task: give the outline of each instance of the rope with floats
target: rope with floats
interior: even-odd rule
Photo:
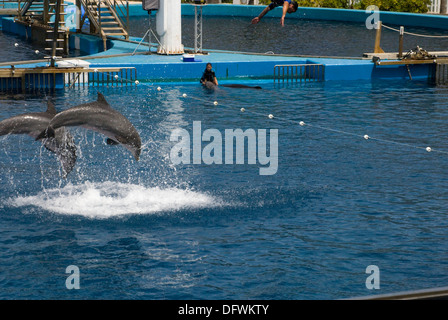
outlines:
[[[240,113],[250,113],[274,121],[279,121],[288,123],[294,125],[298,125],[301,127],[309,127],[354,137],[367,141],[367,140],[376,141],[389,144],[400,145],[400,146],[412,148],[420,150],[424,150],[429,153],[433,152],[448,155],[448,151],[442,150],[428,146],[424,147],[410,144],[376,137],[364,134],[355,133],[323,126],[303,121],[299,121],[291,119],[276,116],[272,113],[268,114],[259,112],[242,107],[238,107]],[[211,101],[188,95],[185,93],[181,94],[182,99],[188,98],[202,103],[206,105],[209,105],[225,107],[229,109],[236,109],[235,106],[220,103],[217,100]],[[137,86],[142,85],[159,92],[163,90],[160,86],[156,86],[152,83],[143,83],[138,80],[131,81],[131,80],[122,78],[121,80],[131,82]],[[120,79],[119,75],[114,75],[115,79]],[[94,72],[101,72],[97,68]]]
[[[244,113],[251,113],[258,116],[272,120],[284,122],[294,125],[298,125],[301,127],[305,127],[316,128],[322,130],[354,137],[365,140],[372,140],[380,142],[408,147],[426,151],[428,152],[434,152],[444,154],[448,154],[448,152],[443,150],[435,149],[429,146],[425,147],[395,141],[391,140],[374,137],[367,134],[360,134],[314,124],[303,121],[299,121],[291,119],[279,117],[272,114],[267,114],[244,108],[239,108],[239,112]],[[120,80],[135,84],[136,86],[143,85],[160,92],[163,89],[159,86],[155,87],[155,84],[146,83],[142,83],[138,80],[134,80],[134,81],[114,75],[115,80]],[[211,101],[184,94],[180,95],[184,98],[189,98],[208,105]],[[222,104],[217,101],[212,101],[213,106],[222,106],[230,109],[235,107],[231,105]],[[399,31],[399,30],[383,25],[382,26],[389,28],[395,31]],[[99,69],[94,69],[94,72],[102,73]],[[41,53],[37,50],[33,50],[37,54]],[[19,46],[16,42],[15,47]]]
[[[428,35],[413,33],[404,31],[404,35],[405,34],[413,36],[421,37],[432,38],[448,38],[448,36],[444,36]],[[400,32],[400,30],[386,25],[383,23],[382,22],[382,27],[386,27],[385,28],[396,32]]]

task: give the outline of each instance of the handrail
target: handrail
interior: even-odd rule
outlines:
[[[101,24],[101,4],[103,3],[106,7],[111,9],[113,15],[117,21],[123,28],[128,33],[129,21],[129,5],[128,1],[118,0],[98,0],[94,1],[84,0],[80,0],[81,4],[86,8],[86,13],[90,20],[101,35],[104,36]],[[98,15],[92,15],[94,11]],[[94,6],[96,6],[96,10],[94,10]]]
[[[42,19],[42,23],[46,24],[49,22],[50,18],[49,12],[56,12],[56,0],[52,3],[49,2],[52,0],[20,0],[16,1],[13,1],[18,3],[18,16],[19,20],[22,20],[23,16],[25,16],[30,8],[31,8],[34,2],[43,2],[44,8]]]
[[[84,7],[86,9],[85,12],[89,19],[90,23],[94,25],[97,30],[101,33],[101,27],[97,19],[92,13],[94,12],[93,8],[93,5],[96,5],[96,2],[91,2],[88,0],[80,0],[81,3]],[[100,3],[100,1],[97,2]]]
[[[127,31],[129,26],[129,4],[128,0],[125,1],[121,0],[103,0],[103,1],[108,3],[110,7],[113,7],[115,12],[117,13],[117,17],[121,22],[125,30]]]

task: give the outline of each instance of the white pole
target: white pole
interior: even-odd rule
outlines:
[[[160,44],[157,51],[160,54],[184,54],[184,47],[182,43],[181,22],[181,0],[160,0],[159,9],[156,16],[156,26],[157,32],[160,37]]]

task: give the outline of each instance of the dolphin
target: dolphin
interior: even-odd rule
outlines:
[[[130,151],[138,162],[141,151],[141,140],[137,131],[129,120],[120,113],[112,108],[101,93],[98,93],[97,101],[81,104],[63,111],[54,116],[47,127],[36,137],[36,140],[54,136],[56,130],[62,127],[67,127],[80,126],[85,128],[102,134],[108,137],[107,142],[108,145],[115,145],[120,144]]]
[[[228,84],[226,85],[222,85],[223,87],[236,88],[255,89],[263,89],[259,86],[250,86],[239,84]]]
[[[235,88],[248,89],[263,89],[259,86],[250,86],[239,84],[224,84],[219,86],[221,87]],[[204,85],[205,88],[211,90],[215,90],[218,86],[216,86],[213,82],[207,81],[206,81]]]
[[[207,89],[212,90],[216,89],[217,86],[214,83],[210,81],[204,81],[206,82],[202,85]]]
[[[48,126],[51,120],[57,113],[54,105],[51,101],[47,101],[47,109],[45,112],[29,113],[19,115],[0,121],[0,136],[12,134],[26,134],[36,139],[39,134]],[[75,165],[77,157],[76,154],[76,146],[73,138],[68,131],[66,131],[64,127],[62,127],[55,131],[55,135],[53,137],[45,139],[42,142],[46,149],[56,154],[62,166],[64,179],[71,172]]]

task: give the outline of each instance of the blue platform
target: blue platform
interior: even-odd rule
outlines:
[[[91,67],[135,67],[138,72],[138,78],[142,81],[162,82],[167,81],[196,81],[200,78],[207,62],[211,62],[218,77],[222,80],[235,80],[272,79],[274,75],[274,66],[284,64],[323,64],[325,68],[325,81],[340,80],[401,79],[409,79],[409,73],[405,65],[381,66],[376,66],[372,61],[364,59],[303,57],[299,56],[261,55],[213,50],[206,55],[195,55],[195,62],[183,62],[181,55],[166,56],[153,53],[144,55],[140,54],[148,51],[148,46],[116,40],[108,40],[108,51],[102,52],[103,42],[98,37],[81,34],[72,34],[70,40],[70,46],[81,50],[88,57],[82,57],[89,62]],[[381,20],[390,24],[448,29],[448,17],[435,15],[381,12]],[[290,17],[297,19],[308,19],[350,21],[365,21],[370,14],[360,10],[350,10],[315,8],[300,8],[296,14]],[[221,5],[206,5],[203,9],[203,15],[220,16],[256,16],[265,6]],[[3,31],[15,33],[19,35],[30,34],[32,30],[24,30],[25,26],[13,22],[11,18],[2,18]],[[434,65],[428,64],[412,65],[412,79],[427,79],[433,71]],[[140,16],[149,14],[142,9],[140,4],[130,5],[130,16]],[[191,5],[182,5],[182,15],[194,15],[194,7]],[[280,9],[269,14],[275,17],[281,15]],[[33,67],[37,65],[23,65],[22,67]],[[134,51],[139,54],[129,56]],[[134,38],[137,42],[142,39]]]

